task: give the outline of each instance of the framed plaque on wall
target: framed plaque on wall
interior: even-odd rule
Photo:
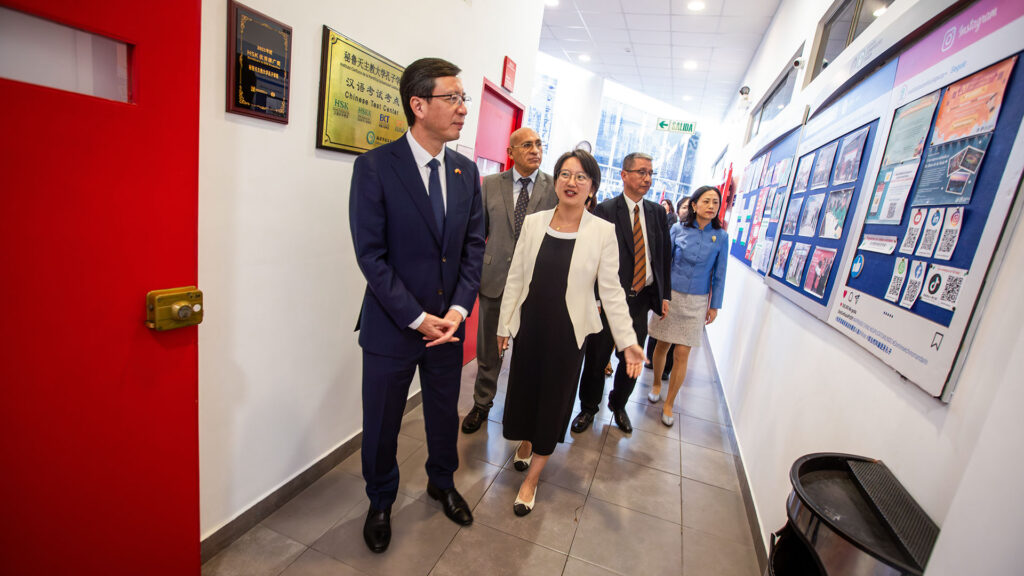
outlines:
[[[226,111],[281,123],[288,123],[289,101],[290,61],[293,28],[232,0],[228,1],[227,96]]]

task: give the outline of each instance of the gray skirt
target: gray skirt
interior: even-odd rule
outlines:
[[[649,335],[659,341],[693,347],[699,345],[705,324],[709,301],[708,294],[698,295],[681,293],[673,290],[668,313],[663,320],[659,315],[653,315],[649,323]]]

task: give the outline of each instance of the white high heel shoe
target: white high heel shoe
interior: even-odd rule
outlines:
[[[660,393],[656,395],[653,391],[648,394],[648,398],[649,402],[656,404],[661,400],[661,398]]]
[[[514,456],[514,466],[515,470],[522,472],[528,469],[532,460],[533,453],[531,452],[529,456],[524,459],[518,456],[520,447],[522,446],[522,442],[520,442],[515,451]]]

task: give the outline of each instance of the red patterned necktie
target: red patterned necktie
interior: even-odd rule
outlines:
[[[645,244],[639,214],[639,204],[634,206],[633,223],[634,259],[634,271],[632,284],[631,288],[634,293],[638,293],[644,288],[646,281],[646,271]]]

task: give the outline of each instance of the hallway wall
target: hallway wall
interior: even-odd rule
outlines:
[[[203,2],[199,188],[199,278],[208,311],[200,332],[200,455],[201,537],[206,537],[361,430],[361,353],[353,330],[365,284],[355,263],[348,224],[348,196],[354,155],[315,149],[322,25],[326,25],[403,65],[423,56],[440,56],[460,65],[466,92],[478,103],[484,77],[500,85],[503,59],[507,54],[518,64],[514,98],[529,102],[543,11],[542,1],[513,2],[497,0],[433,0],[429,2],[382,1],[367,3],[328,1],[245,0],[245,4],[293,27],[290,124],[282,125],[224,112],[225,91],[226,1],[210,0]],[[459,143],[472,148],[476,142],[477,108],[472,106]]]
[[[1008,573],[1008,566],[1020,566],[1021,553],[1015,542],[1021,535],[1024,501],[1009,488],[1024,480],[1024,468],[1014,457],[1016,445],[1024,434],[1024,420],[1011,414],[1001,400],[1020,396],[1019,352],[1024,310],[1018,292],[1024,277],[1024,238],[1017,214],[1008,226],[1007,255],[1001,271],[993,277],[991,300],[980,313],[979,328],[952,402],[947,405],[929,396],[847,338],[768,288],[757,275],[731,261],[723,310],[708,332],[732,416],[766,545],[769,533],[786,523],[785,500],[791,489],[789,469],[798,456],[817,451],[846,452],[882,459],[942,529],[928,574]],[[809,55],[815,27],[829,4],[806,0],[784,0],[743,84],[751,86],[751,102],[761,99],[788,59],[804,42],[804,56]],[[879,28],[869,29],[823,74],[792,100],[798,111],[828,84],[843,80],[835,76],[856,52],[872,44],[883,30],[909,30],[952,3],[945,0],[897,0],[879,20]],[[748,112],[737,100],[725,124],[732,140],[728,157],[740,171],[766,139],[742,145]]]

